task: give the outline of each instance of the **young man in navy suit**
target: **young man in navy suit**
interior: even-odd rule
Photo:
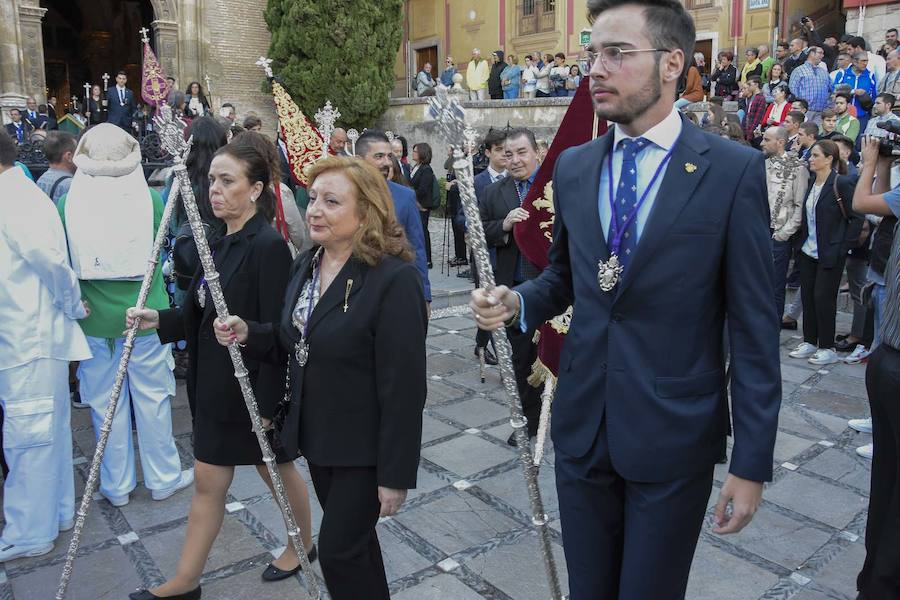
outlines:
[[[749,523],[761,502],[763,483],[771,479],[781,391],[778,317],[774,306],[773,269],[763,154],[701,131],[673,109],[679,79],[683,76],[694,48],[695,30],[692,19],[678,0],[588,0],[592,21],[590,87],[597,116],[616,125],[603,137],[560,154],[553,175],[555,220],[549,266],[537,277],[511,290],[503,286],[473,292],[472,305],[481,328],[496,329],[507,323],[529,330],[574,305],[571,327],[562,352],[552,420],[558,494],[571,600],[643,599],[672,600],[684,598],[690,567],[712,488],[713,467],[724,450],[730,424],[735,436],[729,471],[714,508],[715,534],[736,533]],[[731,415],[726,390],[723,334],[726,314],[731,365]]]
[[[108,122],[118,126],[130,134],[132,133],[132,124],[135,107],[133,92],[126,87],[127,79],[127,74],[123,71],[119,71],[116,76],[116,86],[112,87],[107,90]]]

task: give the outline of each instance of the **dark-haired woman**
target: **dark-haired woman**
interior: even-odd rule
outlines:
[[[857,243],[862,221],[851,209],[851,202],[854,192],[854,182],[846,176],[847,166],[840,156],[837,144],[828,140],[822,140],[813,145],[810,153],[809,167],[813,175],[802,216],[799,259],[804,341],[789,355],[794,358],[807,359],[811,364],[822,365],[837,363],[839,359],[834,349],[835,336],[836,300],[843,272],[847,251]]]
[[[435,176],[430,164],[433,156],[431,146],[426,143],[418,143],[413,146],[411,158],[414,164],[411,172],[410,183],[416,194],[416,199],[423,227],[428,269],[432,268],[432,258],[430,234],[428,224],[433,201],[433,191],[436,184]]]
[[[211,115],[210,105],[199,82],[195,81],[190,83],[185,94],[185,116],[191,118],[196,118]]]
[[[186,339],[190,358],[187,385],[197,404],[194,421],[195,487],[182,554],[174,577],[154,590],[140,590],[130,595],[131,600],[166,598],[189,600],[200,598],[199,582],[212,545],[222,527],[226,495],[237,465],[254,465],[271,490],[271,485],[242,395],[227,349],[217,344],[212,328],[216,312],[202,272],[198,271],[189,288],[186,302],[180,308],[164,311],[128,309],[128,326],[140,315],[142,329],[157,328],[163,342]],[[274,212],[274,196],[270,187],[271,168],[266,158],[247,137],[260,134],[248,133],[217,151],[209,169],[210,204],[214,215],[225,223],[224,233],[212,247],[225,299],[230,310],[266,324],[279,322],[292,259],[285,241],[270,225]],[[284,394],[286,356],[269,364],[244,358],[263,422],[268,427]],[[306,487],[289,456],[275,443],[277,464],[307,551],[312,550],[309,503]],[[299,560],[290,544],[283,554],[263,571],[264,581],[287,578],[299,569]]]

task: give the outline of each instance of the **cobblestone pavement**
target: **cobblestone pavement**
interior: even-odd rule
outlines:
[[[403,600],[545,599],[549,597],[528,512],[528,501],[515,454],[504,443],[511,429],[496,368],[489,369],[485,385],[480,382],[477,362],[472,356],[474,324],[461,307],[435,311],[428,337],[428,392],[419,482],[401,513],[377,526],[394,599]],[[864,557],[863,539],[868,491],[869,463],[855,455],[854,448],[870,439],[847,428],[846,419],[868,414],[863,381],[865,366],[836,365],[822,370],[786,356],[798,340],[786,332],[782,337],[784,399],[775,454],[775,481],[767,486],[764,502],[752,525],[738,536],[719,537],[704,529],[695,559],[687,598],[694,600],[854,598],[854,579]],[[152,502],[148,491],[139,484],[126,507],[115,508],[102,498],[93,504],[68,597],[79,600],[123,599],[138,585],[157,584],[173,573],[183,539],[190,496],[189,489],[164,502]],[[306,598],[300,579],[263,584],[259,577],[263,567],[287,540],[278,510],[252,466],[237,469],[222,533],[213,548],[203,580],[203,598],[224,600]],[[0,600],[53,599],[69,534],[63,534],[51,555],[13,561],[0,568]],[[87,410],[74,410],[76,482],[80,493],[95,443]],[[552,524],[559,565],[564,574],[551,452],[542,466],[540,478]],[[191,465],[190,418],[182,385],[173,410],[176,436],[185,467]],[[716,487],[721,485],[726,469],[716,468]],[[316,530],[322,513],[315,505],[312,520]],[[296,463],[306,477],[308,473],[301,459]]]

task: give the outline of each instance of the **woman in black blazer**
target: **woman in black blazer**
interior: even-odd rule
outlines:
[[[425,244],[428,268],[432,268],[432,256],[430,235],[428,225],[432,203],[433,187],[436,183],[434,173],[430,164],[433,156],[432,149],[428,143],[414,144],[412,151],[412,159],[415,164],[411,172],[410,183],[416,194],[416,199],[421,218],[425,240]]]
[[[854,187],[853,180],[845,176],[847,165],[840,157],[837,143],[823,139],[812,146],[808,165],[814,176],[806,199],[801,222],[799,259],[804,341],[789,355],[794,358],[804,358],[817,365],[833,364],[839,360],[834,349],[835,335],[836,301],[848,249],[855,245],[859,236],[862,220],[850,210]]]
[[[289,352],[291,398],[280,431],[285,451],[293,457],[299,450],[307,459],[315,489],[324,513],[318,539],[319,562],[333,600],[388,600],[389,592],[375,528],[379,517],[394,515],[416,483],[425,395],[425,332],[427,319],[421,280],[412,262],[414,255],[396,218],[386,182],[376,169],[356,157],[329,157],[311,169],[307,221],[316,247],[296,258],[279,326],[231,316],[226,323],[215,322],[219,343],[243,343],[248,354],[277,364],[285,351]]]
[[[181,308],[162,311],[128,309],[128,326],[139,314],[142,329],[157,328],[163,343],[186,339],[189,356],[187,391],[195,406],[194,425],[195,487],[183,550],[175,576],[160,587],[131,594],[132,600],[149,600],[159,597],[187,600],[201,597],[199,582],[212,545],[223,523],[226,494],[237,465],[254,465],[271,490],[271,483],[243,398],[227,349],[218,344],[212,328],[216,310],[201,269],[195,274]],[[272,144],[259,133],[245,132],[217,151],[209,169],[209,199],[214,215],[225,223],[226,231],[211,247],[228,309],[251,317],[259,323],[278,323],[292,260],[284,238],[270,226],[276,200],[269,184],[273,171],[263,144]],[[282,353],[270,363],[243,357],[264,424],[270,423],[285,392],[286,356]],[[294,453],[287,453],[274,442],[277,464],[306,548],[312,550],[309,501],[306,485],[293,464]],[[299,569],[299,560],[290,544],[283,554],[263,571],[264,581],[288,578]]]

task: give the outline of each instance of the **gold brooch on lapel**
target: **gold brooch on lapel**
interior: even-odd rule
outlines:
[[[686,172],[690,173],[694,173],[697,169],[696,165],[692,163],[685,163],[684,167]]]

